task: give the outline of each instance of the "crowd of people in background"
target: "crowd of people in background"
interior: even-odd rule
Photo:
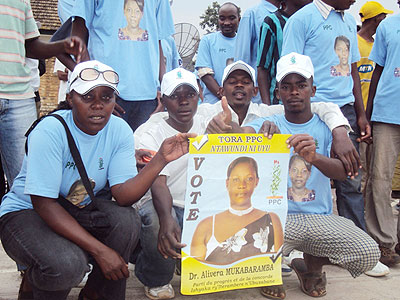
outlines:
[[[0,143],[1,175],[0,237],[5,251],[16,262],[22,278],[18,299],[66,299],[71,289],[90,273],[78,299],[125,299],[126,279],[129,275],[128,262],[135,264],[135,275],[143,285],[145,295],[151,299],[172,299],[176,294],[170,283],[175,272],[179,273],[186,179],[188,137],[210,133],[263,133],[269,136],[279,132],[294,134],[287,142],[295,150],[288,188],[288,219],[283,240],[277,233],[274,244],[283,250],[282,276],[290,276],[293,269],[299,278],[301,290],[311,297],[325,296],[327,283],[322,267],[328,264],[342,265],[354,277],[364,274],[375,277],[387,276],[392,266],[400,263],[400,216],[396,224],[393,212],[393,198],[400,198],[400,122],[395,113],[399,107],[396,95],[400,90],[400,17],[376,1],[365,1],[359,12],[361,20],[360,27],[347,11],[355,0],[264,0],[241,15],[240,8],[233,2],[223,3],[218,10],[218,30],[201,37],[193,72],[184,69],[174,39],[174,24],[169,0],[116,0],[93,1],[57,0],[61,26],[48,43],[40,39],[39,23],[35,22],[29,0],[0,0]],[[214,235],[214,223],[237,219],[237,211],[254,215],[254,219],[266,215],[231,203],[230,209],[206,220],[196,231],[201,250],[198,259],[223,264],[233,258],[212,255],[221,243],[218,232]],[[40,120],[39,75],[44,74],[43,59],[57,56],[54,72],[60,80],[57,110],[52,114],[64,121],[49,117]],[[261,294],[269,299],[285,299],[286,293],[283,285],[262,287]],[[302,186],[296,186],[296,171],[299,167],[307,174]],[[335,188],[338,217],[333,212],[331,185]],[[268,214],[267,226],[281,224],[274,214]],[[246,167],[258,179],[257,167],[247,162]],[[74,138],[78,150],[72,150],[69,134]],[[213,228],[212,237],[201,228]],[[42,245],[53,245],[53,250],[47,251]]]

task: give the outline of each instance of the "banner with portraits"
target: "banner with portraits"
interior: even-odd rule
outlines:
[[[182,251],[181,294],[191,295],[254,287],[282,284],[281,269],[283,234],[287,212],[287,181],[290,150],[285,142],[290,135],[275,135],[270,140],[260,134],[214,134],[198,136],[190,141],[182,243],[186,244]]]

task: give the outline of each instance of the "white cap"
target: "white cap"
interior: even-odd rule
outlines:
[[[314,76],[314,68],[310,57],[293,52],[280,58],[277,64],[277,70],[276,79],[278,83],[285,77],[290,74],[295,73],[300,75],[308,79]]]
[[[222,79],[222,86],[224,82],[229,76],[232,72],[238,70],[242,70],[248,73],[250,76],[254,84],[255,83],[256,83],[255,71],[251,66],[244,62],[240,60],[235,62],[234,62],[225,67]]]
[[[101,72],[108,71],[114,71],[114,69],[96,60],[88,61],[82,62],[76,65],[72,73],[68,73],[68,80],[67,93],[74,90],[79,94],[84,95],[96,87],[101,86],[106,86],[114,89],[118,95],[119,92],[117,88],[117,84],[113,84],[105,80],[101,73],[96,80],[92,80],[88,81],[82,80],[79,76],[82,70],[89,68],[95,69]]]
[[[170,96],[179,86],[184,85],[188,85],[192,87],[199,94],[199,89],[196,77],[193,73],[182,68],[177,68],[169,72],[165,73],[162,79],[161,86],[161,95]]]

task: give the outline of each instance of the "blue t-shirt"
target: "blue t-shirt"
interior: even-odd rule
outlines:
[[[322,214],[327,215],[332,214],[332,200],[330,184],[330,179],[323,174],[314,166],[311,167],[311,173],[307,170],[306,165],[301,158],[297,156],[289,166],[288,187],[288,214],[295,214],[301,213],[308,214]],[[332,136],[330,131],[326,124],[320,120],[318,116],[314,114],[313,118],[307,122],[302,124],[296,124],[288,122],[284,115],[276,115],[264,118],[260,118],[246,125],[253,127],[257,133],[265,120],[274,122],[279,128],[282,134],[297,134],[306,133],[310,135],[314,138],[317,148],[316,150],[319,154],[330,157],[330,152],[332,140]],[[292,187],[293,183],[303,188],[304,194],[300,198],[293,196]],[[296,177],[297,171],[302,172],[301,176]],[[292,183],[291,176],[297,182]],[[298,203],[292,199],[300,199]],[[293,155],[293,147],[290,154]]]
[[[242,60],[252,66],[257,71],[257,52],[259,40],[260,33],[260,29],[266,16],[276,11],[277,7],[265,0],[261,0],[259,4],[246,10],[241,18],[238,29],[235,50],[235,61]]]
[[[135,101],[155,99],[159,85],[159,40],[165,39],[174,33],[174,28],[170,6],[168,0],[145,0],[142,15],[131,16],[124,12],[124,0],[105,0],[101,1],[91,0],[75,1],[74,15],[84,19],[89,32],[88,50],[91,58],[102,62],[114,68],[120,76],[120,82],[118,86],[121,98],[128,101]],[[139,18],[139,33],[135,35],[127,33],[127,17],[130,21]],[[126,3],[137,6],[135,1],[131,0]]]
[[[200,42],[196,62],[196,69],[200,68],[205,67],[211,68],[214,72],[214,78],[218,83],[221,87],[223,73],[226,66],[233,61],[236,36],[232,38],[226,37],[220,32],[217,32],[208,34],[203,37]],[[203,92],[204,96],[204,99],[203,103],[215,103],[220,100],[210,91],[205,87]],[[233,60],[230,63],[229,60]]]
[[[58,13],[60,20],[62,24],[66,22],[72,15],[73,8],[75,1],[75,0],[58,0]]]
[[[400,119],[397,114],[400,107],[398,97],[400,90],[400,15],[396,15],[383,20],[377,29],[374,45],[369,58],[384,68],[377,86],[376,94],[374,100],[372,116],[371,120],[374,121],[400,125]]]
[[[287,22],[284,29],[284,37],[281,57],[294,51],[295,52],[309,56],[312,60],[314,66],[315,72],[314,84],[317,88],[316,94],[311,101],[316,101],[333,102],[341,107],[347,104],[354,102],[353,87],[353,82],[351,74],[351,64],[360,61],[360,56],[358,48],[356,23],[353,17],[347,13],[342,14],[335,11],[331,11],[326,20],[321,14],[314,3],[310,3],[291,16]],[[336,49],[335,48],[335,40],[337,40]],[[341,65],[339,58],[341,58]]]
[[[166,72],[168,72],[176,68],[180,67],[180,66],[182,62],[181,58],[178,52],[174,38],[170,36],[166,38],[162,40],[161,39],[161,44],[165,61],[166,68]]]
[[[9,212],[32,208],[30,195],[34,195],[52,198],[58,198],[60,194],[78,206],[83,206],[91,202],[80,180],[79,174],[69,149],[65,130],[60,121],[53,117],[45,117],[30,134],[28,138],[28,155],[25,156],[21,170],[15,180],[10,192],[4,196],[0,209],[0,216]],[[64,118],[71,132],[81,156],[89,178],[94,182],[94,189],[95,194],[103,188],[108,180],[111,186],[122,183],[137,174],[134,152],[134,139],[132,130],[123,119],[112,116],[106,126],[95,135],[89,135],[83,132],[75,125],[71,109],[55,112]]]

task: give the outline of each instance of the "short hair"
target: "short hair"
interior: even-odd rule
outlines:
[[[240,13],[241,11],[239,7],[235,4],[231,2],[226,2],[224,3],[220,6],[218,10],[218,15],[219,13],[219,11],[223,6],[230,5],[234,6],[236,8],[238,17],[240,18]]]
[[[129,1],[133,1],[136,2],[140,10],[143,12],[144,8],[144,0],[124,0],[124,9],[125,7]]]
[[[258,168],[257,163],[253,158],[249,157],[239,157],[232,161],[228,167],[227,172],[227,178],[229,178],[233,169],[239,164],[242,163],[247,163],[251,165],[254,169],[256,174],[256,178],[259,178],[258,172]]]
[[[335,40],[334,47],[335,50],[336,48],[336,46],[339,41],[343,41],[347,47],[348,51],[350,48],[350,43],[349,39],[345,36],[341,35],[342,36],[337,36]]]
[[[290,159],[289,162],[289,169],[290,169],[293,163],[297,160],[298,160],[302,161],[305,165],[308,171],[311,172],[311,170],[312,164],[308,162],[301,156],[297,154],[293,154]]]

